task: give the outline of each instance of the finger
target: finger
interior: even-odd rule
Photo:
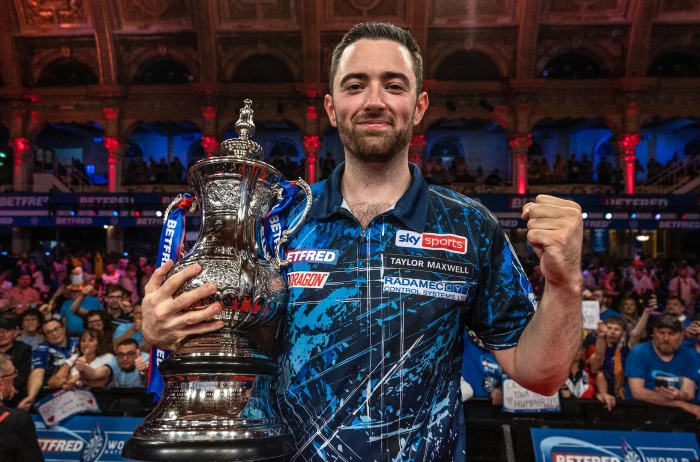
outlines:
[[[214,322],[220,322],[222,328],[225,322],[221,321],[212,321],[213,316],[220,314],[223,308],[222,303],[218,302],[210,305],[200,310],[195,310],[184,313],[174,320],[177,324],[174,328],[181,329],[186,329],[190,326],[193,326],[201,323]]]
[[[170,270],[173,264],[173,260],[169,260],[161,266],[155,270],[144,289],[146,295],[156,291],[161,287],[163,280],[167,274]]]
[[[209,283],[198,288],[187,292],[184,292],[174,299],[172,305],[171,303],[169,313],[176,313],[202,300],[207,298],[216,292],[217,288],[214,284]]]
[[[572,208],[568,208],[547,204],[534,204],[529,207],[529,219],[536,218],[562,218],[569,219],[576,214],[580,216],[580,212]]]
[[[521,219],[528,220],[529,218],[529,210],[532,205],[534,205],[534,203],[533,202],[529,202],[523,206],[522,210]]]
[[[562,223],[560,219],[550,218],[531,218],[527,222],[527,228],[530,229],[558,230],[562,228]]]
[[[200,273],[202,268],[199,264],[193,264],[174,274],[166,280],[163,283],[159,292],[164,296],[171,296],[188,280]]]
[[[536,204],[548,204],[557,206],[561,207],[572,208],[576,209],[581,213],[581,208],[579,204],[573,201],[568,200],[559,198],[553,196],[541,194],[537,196],[535,200]]]
[[[528,230],[527,235],[527,239],[531,246],[535,249],[539,247],[541,249],[545,247],[551,246],[555,244],[555,242],[551,235],[545,230],[534,229],[532,230]]]

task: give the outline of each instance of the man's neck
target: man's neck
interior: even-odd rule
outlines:
[[[653,348],[656,353],[660,358],[662,360],[665,362],[668,362],[672,360],[675,355],[675,352],[674,352],[670,354],[664,354],[659,351],[656,346],[652,342]]]
[[[373,217],[385,212],[390,207],[396,204],[410,186],[412,178],[406,158],[407,154],[401,153],[387,163],[375,164],[364,163],[356,159],[351,155],[346,153],[346,160],[345,167],[341,182],[341,191],[343,198],[349,206],[353,214],[365,229]]]
[[[12,347],[14,342],[10,342],[9,344],[3,345],[0,346],[0,353],[4,353],[3,354],[10,350]]]

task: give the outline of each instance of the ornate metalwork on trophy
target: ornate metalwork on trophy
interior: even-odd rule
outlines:
[[[251,139],[255,132],[251,100],[246,100],[236,124],[237,138],[224,141],[220,146],[219,155],[199,161],[188,170],[187,180],[195,195],[195,206],[201,210],[202,222],[197,241],[191,249],[172,269],[170,276],[195,263],[202,265],[202,271],[183,285],[174,296],[208,283],[216,284],[217,292],[190,309],[221,301],[224,309],[215,317],[225,321],[225,327],[213,333],[190,336],[183,341],[180,349],[159,365],[165,384],[163,395],[157,407],[136,430],[124,449],[124,456],[130,459],[145,460],[256,460],[283,456],[294,449],[289,429],[275,413],[271,404],[271,384],[276,374],[276,363],[248,338],[249,331],[269,326],[277,320],[286,303],[287,289],[281,268],[287,263],[280,258],[280,247],[302,222],[311,205],[311,193],[307,183],[297,180],[307,197],[305,210],[293,229],[285,230],[272,254],[266,249],[263,235],[265,217],[282,195],[280,184],[285,180],[279,171],[262,161],[262,147]]]

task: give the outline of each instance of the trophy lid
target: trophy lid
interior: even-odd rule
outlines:
[[[219,156],[230,156],[250,159],[261,160],[263,156],[263,150],[261,146],[250,139],[255,133],[255,125],[253,121],[253,115],[254,111],[251,109],[252,101],[247,98],[239,112],[239,119],[235,125],[235,130],[239,138],[234,138],[223,141],[220,145]]]

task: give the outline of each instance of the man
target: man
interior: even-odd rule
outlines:
[[[113,343],[115,347],[124,340],[129,339],[134,339],[140,346],[141,351],[149,351],[151,345],[144,341],[142,330],[142,322],[143,318],[142,313],[142,304],[137,304],[134,308],[132,313],[133,315],[133,322],[121,324],[115,329]]]
[[[113,332],[112,327],[112,319],[106,312],[99,310],[90,311],[85,318],[84,323],[84,328],[90,328],[98,330],[102,333],[108,345],[112,345]]]
[[[684,313],[691,317],[694,316],[695,301],[698,295],[699,288],[698,284],[689,273],[689,269],[686,264],[679,268],[678,275],[669,281],[669,291],[670,295],[681,298],[685,307],[687,308],[688,312]]]
[[[588,290],[593,291],[598,285],[598,281],[599,269],[596,265],[590,264],[587,269],[583,271],[583,280],[584,288]]]
[[[639,260],[635,260],[632,265],[634,268],[634,273],[632,278],[633,288],[636,293],[641,294],[644,289],[653,291],[654,287],[651,279],[647,276],[645,267],[643,262]]]
[[[84,332],[83,319],[89,311],[100,310],[102,306],[99,300],[93,296],[94,292],[92,286],[85,286],[73,283],[65,287],[69,298],[62,305],[60,309],[60,316],[65,319],[65,325],[68,331],[72,334],[79,335]]]
[[[0,353],[9,356],[18,372],[14,379],[14,386],[16,393],[12,399],[8,398],[7,405],[15,408],[21,400],[27,395],[27,383],[31,369],[31,363],[32,351],[31,347],[16,339],[19,333],[15,321],[4,318],[0,318]]]
[[[537,313],[528,280],[495,216],[477,202],[439,187],[428,187],[418,168],[408,163],[408,149],[413,127],[419,124],[428,106],[428,95],[422,91],[422,61],[416,43],[408,33],[389,24],[360,24],[347,33],[333,54],[330,87],[324,105],[332,125],[338,128],[346,159],[325,182],[313,185],[313,204],[306,221],[290,241],[288,250],[325,249],[338,257],[334,264],[301,257],[289,266],[290,291],[280,348],[279,405],[296,441],[296,461],[342,456],[347,461],[410,459],[464,460],[464,427],[458,423],[463,416],[459,388],[464,325],[459,322],[461,316],[494,355],[504,372],[522,385],[541,394],[552,395],[563,385],[582,334],[580,256],[582,241],[581,207],[572,202],[543,195],[524,206],[522,218],[529,221],[528,239],[540,259],[541,272],[547,281]],[[187,267],[159,285],[173,264],[169,262],[157,269],[147,287],[144,302],[144,336],[148,342],[172,349],[188,334],[221,329],[224,322],[208,320],[223,309],[218,302],[193,312],[180,310],[215,291],[211,283],[173,299],[174,290],[202,269],[198,264]],[[317,287],[306,287],[296,274],[307,270],[325,274]],[[298,221],[304,204],[297,204],[290,213],[290,225]]]
[[[122,310],[122,301],[124,300],[125,292],[121,286],[117,285],[111,285],[106,287],[105,304],[104,309],[112,318],[113,327],[116,329],[120,324],[129,323],[132,321],[126,316],[125,316]]]
[[[20,341],[30,346],[32,350],[36,349],[44,340],[40,332],[42,316],[38,309],[31,309],[24,312],[20,317],[21,332],[19,338]]]
[[[118,343],[115,349],[115,357],[109,365],[112,372],[112,379],[108,387],[111,388],[145,388],[147,385],[147,379],[149,356],[147,353],[140,351],[138,342],[130,337]]]
[[[130,264],[125,267],[125,275],[121,277],[119,281],[119,285],[123,288],[130,294],[130,302],[135,305],[140,299],[138,291],[137,269],[136,265]]]
[[[106,264],[105,272],[101,276],[102,281],[105,286],[118,284],[121,274],[116,272],[116,266],[112,263]]]
[[[43,324],[42,329],[46,341],[32,353],[32,370],[29,376],[27,395],[17,406],[28,411],[34,402],[41,388],[45,384],[53,388],[59,388],[59,382],[51,380],[58,370],[78,349],[79,339],[75,337],[66,338],[66,330],[59,321],[52,319]]]
[[[5,291],[3,295],[3,300],[6,300],[8,308],[14,309],[14,314],[18,316],[35,305],[38,306],[41,302],[40,294],[35,288],[31,287],[32,281],[31,275],[27,272],[23,272],[18,278],[16,287],[13,287]]]
[[[682,323],[684,327],[689,327],[692,321],[686,316],[686,308],[685,303],[683,299],[677,296],[668,297],[664,310],[665,313],[668,313],[676,317]]]
[[[627,381],[626,399],[635,399],[662,406],[676,407],[687,411],[700,418],[697,407],[687,402],[695,398],[695,385],[693,381],[696,372],[695,365],[695,359],[690,351],[685,348],[680,348],[683,337],[683,325],[676,317],[670,314],[664,313],[657,318],[654,324],[652,341],[640,344],[632,349],[627,358],[625,373]]]
[[[30,415],[25,411],[18,409],[13,409],[2,405],[3,400],[12,399],[16,391],[13,386],[13,379],[17,376],[18,372],[9,356],[0,352],[0,436],[0,461],[27,462],[41,462],[44,458],[38,444],[35,426]]]
[[[591,293],[590,300],[599,302],[599,312],[601,321],[605,321],[609,318],[614,317],[621,318],[621,315],[616,311],[610,308],[609,304],[610,300],[607,289],[599,287],[594,287]]]
[[[639,342],[640,334],[627,339],[626,324],[620,317],[610,317],[598,324],[597,336],[594,354],[590,357],[589,361],[591,372],[596,379],[596,386],[598,390],[597,399],[606,405],[608,410],[612,410],[618,400],[624,399],[625,391],[625,378],[624,374],[626,360],[631,348]]]

